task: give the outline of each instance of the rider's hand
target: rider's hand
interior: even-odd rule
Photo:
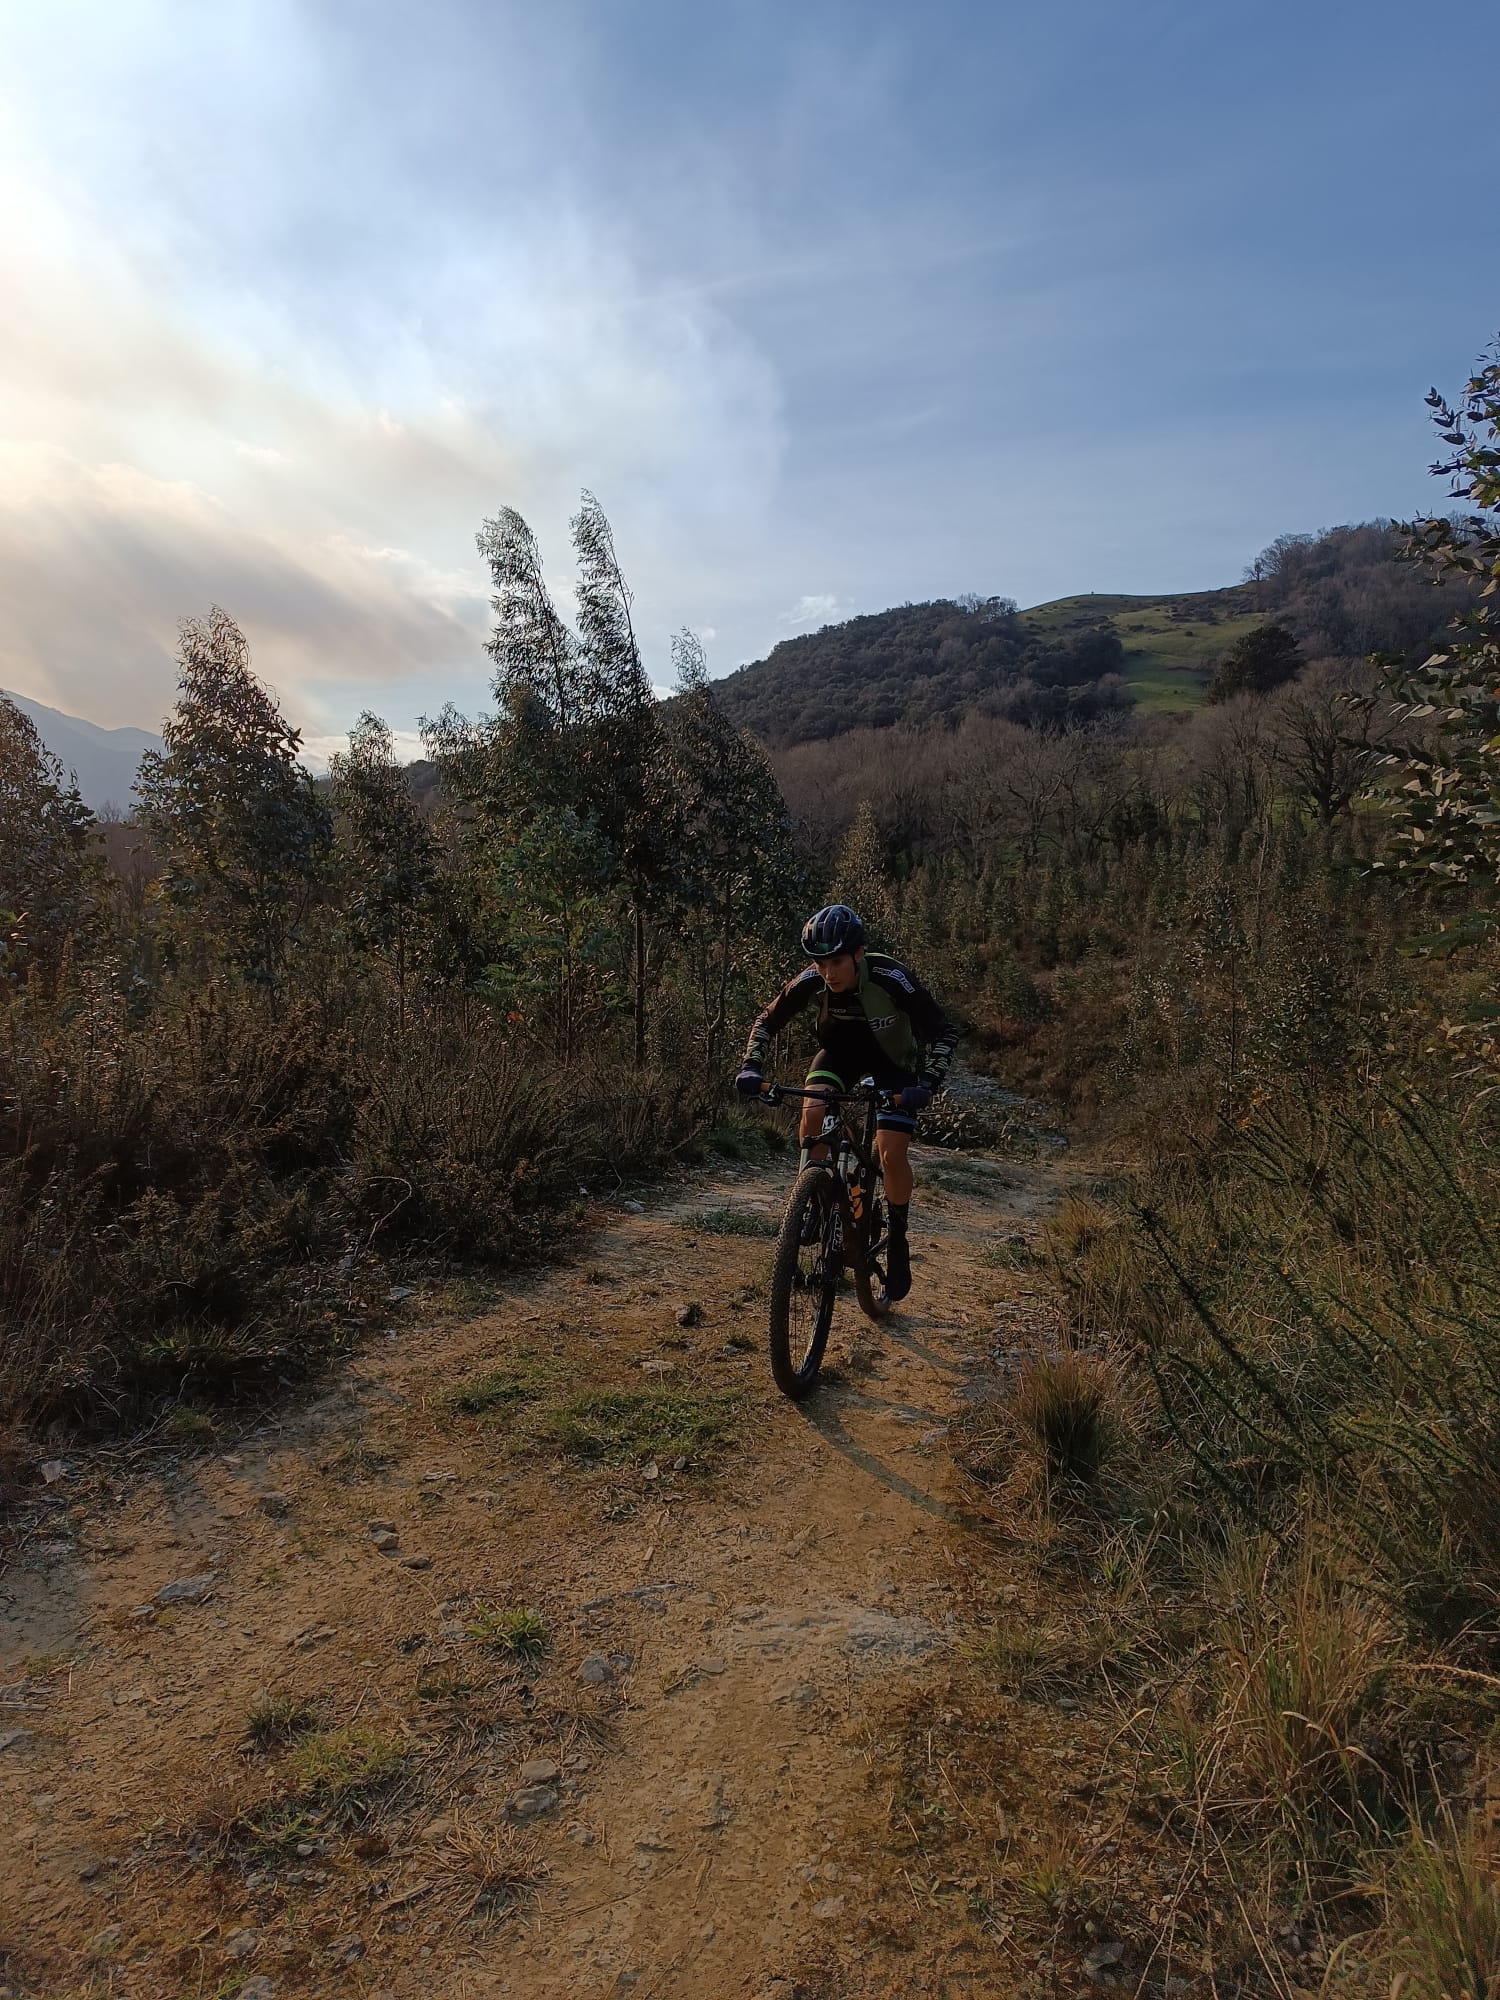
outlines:
[[[748,1064],[735,1077],[735,1088],[738,1095],[743,1098],[750,1099],[758,1098],[762,1093],[764,1085],[763,1073],[758,1065]]]
[[[935,1087],[929,1081],[923,1080],[914,1085],[904,1087],[899,1096],[899,1105],[902,1110],[911,1113],[917,1113],[926,1108],[932,1099]]]

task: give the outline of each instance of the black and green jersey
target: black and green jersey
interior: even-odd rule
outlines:
[[[845,993],[830,992],[814,964],[803,969],[760,1014],[751,1028],[745,1062],[762,1066],[773,1037],[797,1015],[816,1002],[818,1036],[826,1049],[844,1048],[856,1055],[866,1045],[871,1057],[942,1084],[960,1033],[939,1003],[910,970],[889,955],[867,950],[860,962],[858,983]]]

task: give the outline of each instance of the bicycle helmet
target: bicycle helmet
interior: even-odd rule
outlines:
[[[845,904],[835,904],[821,909],[808,919],[801,932],[801,942],[804,953],[814,959],[834,956],[864,946],[865,932],[861,918]]]

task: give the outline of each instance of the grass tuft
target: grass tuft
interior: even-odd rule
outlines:
[[[694,1211],[682,1219],[682,1228],[694,1234],[757,1238],[774,1238],[779,1228],[779,1219],[757,1211],[726,1206]]]
[[[315,1699],[262,1690],[256,1697],[248,1713],[246,1723],[246,1741],[254,1750],[264,1753],[291,1743],[308,1734],[317,1725],[318,1705]]]
[[[1446,1813],[1432,1833],[1414,1829],[1397,1861],[1388,1893],[1387,1929],[1395,1939],[1393,1993],[1402,1992],[1414,2000],[1492,2000],[1500,1990],[1500,1880],[1472,1819],[1461,1829]]]
[[[511,1915],[525,1895],[539,1886],[549,1872],[539,1855],[535,1841],[526,1842],[515,1829],[503,1824],[487,1825],[470,1818],[457,1820],[445,1838],[441,1856],[443,1872],[452,1883],[471,1894],[469,1912],[500,1919]]]
[[[1091,1356],[1069,1353],[1035,1362],[1017,1385],[1014,1408],[1021,1426],[1040,1448],[1048,1469],[1054,1476],[1086,1486],[1094,1484],[1114,1453],[1121,1434],[1116,1380],[1106,1365]]]
[[[485,1371],[442,1392],[437,1400],[443,1408],[465,1416],[508,1415],[544,1396],[556,1372],[555,1366],[531,1356],[525,1356],[503,1366]]]
[[[503,1610],[480,1604],[466,1630],[471,1637],[517,1658],[534,1658],[543,1653],[550,1644],[550,1633],[542,1615],[531,1607],[509,1607]]]
[[[599,1461],[616,1462],[686,1458],[690,1464],[707,1462],[730,1444],[737,1430],[739,1398],[732,1394],[658,1390],[591,1390],[542,1413],[537,1434],[568,1455]]]
[[[367,1798],[388,1783],[401,1769],[404,1754],[401,1742],[370,1725],[353,1725],[309,1736],[290,1755],[287,1771],[296,1796],[323,1806],[354,1804]]]
[[[185,1451],[208,1451],[217,1444],[220,1434],[218,1425],[210,1414],[187,1404],[178,1403],[168,1410],[162,1420],[158,1434],[162,1442],[172,1448]]]

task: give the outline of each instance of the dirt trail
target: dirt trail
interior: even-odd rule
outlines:
[[[966,1639],[975,1569],[992,1576],[1006,1558],[948,1458],[948,1424],[994,1381],[1017,1327],[1047,1314],[1022,1277],[982,1260],[986,1245],[1034,1230],[1055,1197],[1050,1167],[920,1152],[913,1298],[879,1330],[841,1303],[826,1386],[799,1410],[770,1388],[762,1335],[770,1240],[704,1229],[703,1211],[772,1219],[785,1192],[786,1170],[718,1169],[644,1212],[606,1211],[572,1266],[519,1280],[479,1316],[421,1319],[421,1296],[314,1402],[219,1454],[130,1475],[118,1460],[72,1461],[21,1523],[4,1582],[0,1739],[0,1991],[19,1993],[467,1996],[737,1996],[944,1991],[951,1918],[939,1904],[913,1912],[897,1952],[881,1910],[898,1869],[881,1842],[875,1719],[904,1690],[933,1688]],[[680,1393],[682,1422],[735,1403],[736,1443],[715,1461],[590,1462],[536,1439],[536,1414],[596,1385]],[[304,1746],[251,1751],[246,1722],[262,1691],[315,1704]],[[517,1662],[494,1642],[493,1619],[521,1606],[546,1622],[548,1650]],[[455,1410],[443,1392],[509,1368],[489,1411]],[[482,1856],[498,1840],[536,1883],[512,1901]],[[952,1991],[996,1991],[972,1970]]]

